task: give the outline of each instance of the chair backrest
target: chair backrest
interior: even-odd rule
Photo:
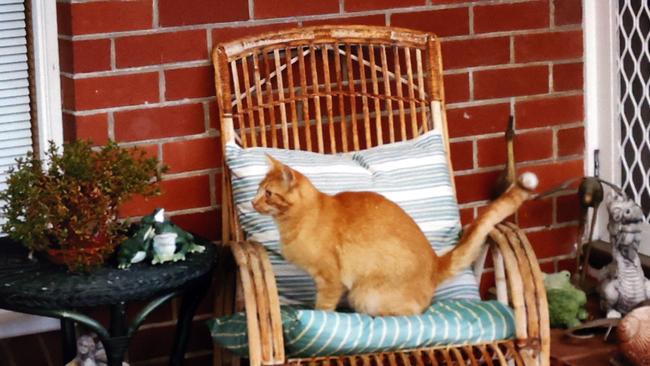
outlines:
[[[244,147],[272,147],[330,153],[355,151],[387,143],[410,139],[432,129],[440,129],[448,146],[440,45],[436,37],[431,34],[399,28],[360,26],[321,26],[287,30],[234,41],[215,46],[212,55],[223,145],[234,138]],[[223,224],[224,240],[241,240],[235,212],[232,210],[228,171],[224,168]]]

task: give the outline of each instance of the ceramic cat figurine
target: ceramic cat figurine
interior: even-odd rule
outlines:
[[[342,192],[335,195],[328,195],[316,189],[306,176],[269,156],[270,170],[261,183],[252,204],[257,211],[273,217],[279,229],[282,254],[289,261],[300,267],[313,277],[317,288],[316,309],[334,310],[343,294],[347,291],[349,304],[358,312],[374,315],[412,315],[422,313],[430,304],[437,286],[471,264],[479,254],[486,237],[495,225],[514,213],[537,185],[537,177],[531,173],[522,174],[520,181],[494,202],[465,232],[455,249],[442,256],[437,256],[423,233],[412,218],[396,204],[374,192]]]

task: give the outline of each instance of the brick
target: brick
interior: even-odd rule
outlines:
[[[464,175],[459,175],[455,176],[455,180],[457,195],[458,203],[466,203],[485,200],[489,199],[491,195],[493,187],[498,177],[500,172],[496,171],[491,172],[487,172]]]
[[[532,245],[535,252],[538,258],[547,258],[572,253],[575,249],[575,245],[577,238],[577,227],[573,226],[567,227],[547,229],[539,231],[527,233],[527,236]]]
[[[327,19],[320,19],[307,21],[303,21],[303,26],[328,25],[372,25],[381,26],[385,25],[385,17],[382,13],[377,15],[360,16],[346,17],[339,17]]]
[[[221,164],[221,147],[218,138],[204,138],[165,143],[163,149],[164,162],[170,167],[170,173],[219,168]]]
[[[555,24],[558,25],[581,24],[582,20],[582,0],[554,0],[554,12]]]
[[[75,84],[74,79],[61,75],[61,92],[62,104],[64,109],[73,110],[75,109]]]
[[[450,143],[450,155],[452,163],[454,170],[465,170],[473,168],[473,145],[472,141],[463,141],[457,142]]]
[[[531,200],[524,202],[518,212],[518,225],[523,228],[533,227],[548,226],[552,225],[553,213],[553,206],[551,198],[544,200]]]
[[[162,64],[176,62],[198,60],[204,60],[208,59],[207,50],[206,30],[192,30],[190,31],[178,31],[165,33],[137,36],[117,38],[115,41],[116,59],[116,64],[118,68]]]
[[[427,4],[424,0],[354,0],[345,0],[344,5],[344,11],[362,11],[382,9],[393,9],[402,7],[415,6],[419,6]]]
[[[582,61],[577,63],[557,64],[553,64],[553,88],[555,91],[582,90],[584,87],[584,73]]]
[[[536,131],[525,133],[517,133],[514,141],[516,162],[532,161],[552,158],[553,154],[553,130],[548,130]],[[504,137],[482,139],[478,140],[477,146],[478,167],[485,167],[506,164],[506,145]]]
[[[72,35],[71,8],[71,3],[67,2],[66,3],[62,2],[56,2],[57,20],[57,26],[58,34],[63,35]]]
[[[585,133],[583,127],[578,127],[574,128],[564,129],[558,131],[558,156],[576,155],[580,155],[584,154],[585,150]]]
[[[443,65],[445,70],[478,66],[505,64],[509,63],[510,57],[510,41],[508,37],[495,37],[491,38],[477,38],[465,40],[451,41],[446,41],[442,42]]]
[[[158,84],[158,73],[131,74],[102,77],[86,78],[74,80],[74,92],[75,106],[76,110],[85,110],[112,107],[127,105],[135,105],[156,102],[159,100]]]
[[[166,89],[165,94],[166,100],[175,100],[187,98],[197,98],[215,96],[214,81],[214,72],[211,66],[202,66],[201,67],[174,69],[165,71]]]
[[[159,14],[161,26],[175,26],[225,22],[245,20],[249,19],[248,10],[248,0],[159,0]]]
[[[449,109],[447,115],[449,133],[451,137],[471,136],[499,132],[504,130],[510,113],[510,107],[508,103],[503,103],[499,104],[495,104]]]
[[[118,112],[114,114],[115,124],[115,138],[119,141],[133,141],[198,134],[205,132],[205,125],[203,108],[202,104],[190,104],[188,105],[183,105],[155,108],[150,108]]]
[[[542,1],[532,1],[508,4],[500,4],[480,6],[474,7],[474,31],[477,33],[482,33],[532,29],[549,27],[549,5],[547,0]]]
[[[575,221],[580,219],[580,205],[577,193],[564,196],[560,196],[556,198],[556,218],[558,223],[562,223],[571,221]]]
[[[210,240],[216,240],[220,239],[221,232],[220,227],[221,220],[220,211],[214,209],[209,211],[196,213],[178,215],[174,215],[171,219],[173,222],[185,230],[189,231],[198,236]]]
[[[474,97],[477,99],[484,99],[539,94],[548,92],[548,67],[544,65],[540,66],[531,66],[517,67],[478,71],[474,73]]]
[[[584,176],[584,165],[583,160],[579,159],[575,160],[571,160],[554,163],[528,166],[519,169],[518,173],[521,174],[528,171],[535,173],[539,179],[539,185],[536,189],[537,192],[544,192],[550,189],[554,188],[570,179]]]
[[[139,216],[146,215],[154,209],[158,207],[163,207],[169,212],[176,210],[204,207],[210,207],[210,187],[208,175],[200,175],[191,177],[168,180],[161,182],[162,195],[153,197],[145,198],[141,196],[135,196],[120,207],[120,217]]]
[[[474,220],[474,208],[461,208],[459,212],[461,223],[464,226],[469,224],[473,222]]]
[[[469,93],[469,73],[461,73],[459,74],[448,74],[443,76],[443,80],[445,91],[445,98],[447,103],[454,103],[468,101],[470,96]]]
[[[61,71],[72,73],[80,73],[89,72],[110,70],[111,66],[110,61],[110,40],[106,39],[77,41],[71,41],[63,39],[59,39],[59,49],[60,65]]]
[[[541,271],[545,273],[556,273],[554,260],[550,260],[552,261],[542,262],[544,263],[539,263]]]
[[[152,27],[153,17],[153,9],[152,0],[136,0],[132,1],[101,1],[82,3],[75,3],[71,4],[71,27],[72,35],[117,32],[144,29],[148,29]]]
[[[574,255],[573,258],[565,259],[557,261],[558,271],[566,270],[572,273],[575,273],[576,269],[576,260]]]
[[[463,35],[469,34],[469,15],[468,8],[464,7],[459,8],[443,9],[439,10],[407,13],[398,13],[391,15],[391,26],[403,27],[413,29],[430,32],[442,37],[446,36]]]
[[[543,127],[560,124],[578,122],[583,120],[583,95],[576,95],[574,96],[569,96],[545,98],[522,101],[518,101],[515,106],[515,115],[517,128],[522,129],[538,127]]]
[[[63,115],[63,122],[68,127],[64,127],[66,134],[66,141],[82,140],[91,140],[95,146],[107,144],[108,140],[108,115],[105,113],[81,116],[74,116],[65,112]]]
[[[216,28],[212,30],[212,40],[213,44],[225,43],[239,38],[259,35],[259,34],[297,27],[299,23],[293,22],[284,22],[282,23],[256,26],[242,27],[236,27]]]
[[[333,13],[339,13],[339,4],[338,0],[301,1],[299,0],[285,0],[263,1],[256,1],[254,7],[254,14],[256,19],[261,19],[276,18],[296,16],[311,15]]]
[[[582,30],[575,31],[530,34],[515,36],[514,45],[516,62],[526,62],[546,60],[554,60],[578,58],[583,57],[583,49]]]

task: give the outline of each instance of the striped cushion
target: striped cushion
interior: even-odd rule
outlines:
[[[442,136],[436,131],[431,131],[413,140],[380,146],[357,152],[333,155],[329,155],[300,151],[265,148],[253,148],[243,149],[233,142],[226,144],[226,161],[231,171],[234,201],[241,225],[248,239],[261,242],[268,250],[275,273],[281,299],[284,304],[313,305],[315,297],[315,287],[310,276],[281,257],[279,245],[279,234],[271,217],[261,215],[254,210],[251,204],[260,182],[268,171],[266,153],[306,175],[319,190],[332,194],[344,191],[373,191],[381,194],[400,205],[416,222],[439,254],[451,249],[458,239],[461,228],[457,204],[450,178],[446,155]],[[478,298],[478,287],[472,272],[468,269],[455,278],[441,285],[436,293],[436,299],[451,298]]]
[[[515,330],[513,314],[510,308],[496,301],[483,301],[464,299],[456,300],[448,299],[435,302],[424,314],[418,316],[376,317],[354,313],[329,312],[313,310],[303,310],[288,306],[282,308],[282,319],[286,352],[289,357],[308,357],[371,353],[454,344],[470,344],[483,343],[512,338]],[[232,316],[208,321],[213,340],[218,344],[244,357],[248,357],[248,345],[245,314],[239,313]]]

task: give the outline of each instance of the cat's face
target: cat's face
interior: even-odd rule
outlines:
[[[292,169],[267,155],[270,169],[265,177],[260,184],[256,196],[252,202],[254,209],[260,213],[266,215],[277,216],[287,211],[291,206],[295,194],[296,178],[295,173]]]

